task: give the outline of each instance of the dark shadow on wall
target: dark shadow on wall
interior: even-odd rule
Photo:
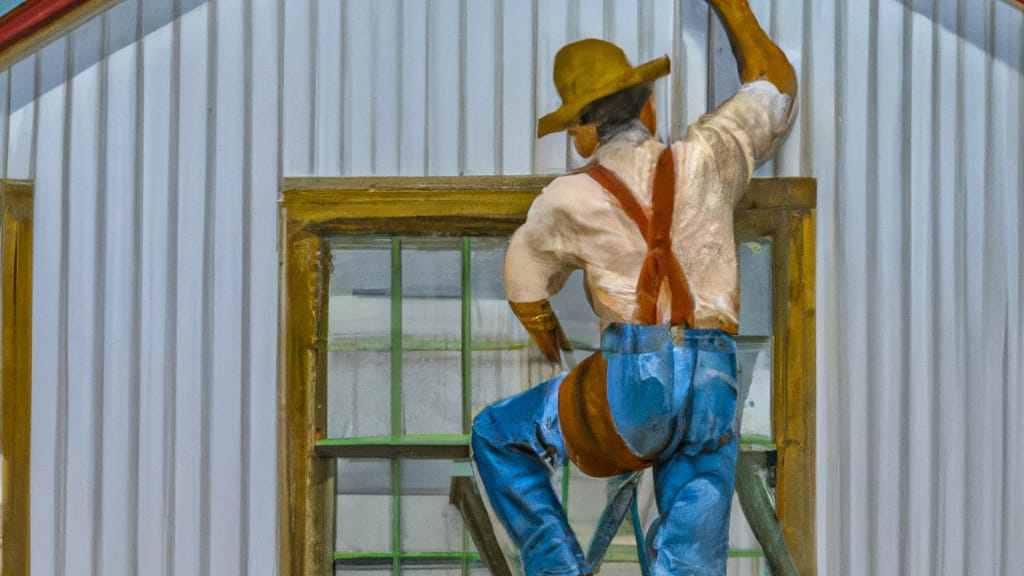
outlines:
[[[54,89],[62,88],[66,82],[83,71],[91,68],[111,55],[179,19],[193,10],[207,4],[209,0],[165,0],[144,3],[140,0],[126,0],[87,21],[83,22],[71,32],[52,41],[33,55],[16,63],[9,69],[10,79],[10,111],[14,112]],[[38,86],[34,79],[37,60],[39,64]],[[138,10],[143,10],[140,31]],[[64,63],[56,66],[51,63]]]
[[[948,32],[954,34],[962,40],[987,53],[996,60],[1009,66],[1019,73],[1024,73],[1024,49],[1018,44],[1015,50],[1008,38],[1002,38],[998,23],[1008,18],[1020,20],[1023,7],[1014,0],[983,0],[979,2],[958,2],[954,0],[898,0],[910,10],[926,17]]]

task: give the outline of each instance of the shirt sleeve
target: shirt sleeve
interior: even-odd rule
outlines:
[[[504,273],[506,295],[509,302],[533,302],[547,299],[559,292],[574,269],[578,268],[571,241],[564,232],[566,224],[572,215],[547,187],[531,206],[526,221],[513,235],[506,255]]]
[[[789,131],[795,115],[795,108],[790,97],[781,93],[771,82],[760,80],[745,85],[715,110],[703,116],[688,129],[687,140],[697,145],[716,164],[716,171],[726,187],[742,193],[755,168],[770,158],[776,147]]]

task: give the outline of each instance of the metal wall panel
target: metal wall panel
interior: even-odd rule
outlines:
[[[819,450],[828,450],[819,461],[819,551],[823,574],[1012,574],[1021,559],[1007,526],[1019,526],[1024,510],[1010,479],[1021,470],[1013,445],[1020,413],[1020,239],[1022,104],[1022,12],[1004,3],[874,1],[865,3],[839,2],[836,8],[813,6],[811,86],[814,91],[812,138],[816,143],[810,173],[819,178],[819,377]],[[834,84],[833,101],[820,98]]]
[[[140,19],[138,2],[125,2],[111,9],[105,17],[103,52],[106,64],[103,92],[101,149],[103,178],[100,182],[104,216],[96,231],[102,242],[103,278],[96,283],[101,288],[103,316],[102,337],[97,339],[103,376],[99,379],[102,419],[98,429],[101,436],[98,514],[99,521],[96,574],[126,574],[140,567],[136,537],[139,519],[135,511],[139,490],[139,317],[139,276],[140,204],[134,191],[140,182],[138,164],[140,63],[138,45]]]
[[[104,261],[103,238],[106,197],[99,192],[104,166],[100,152],[106,148],[100,126],[105,123],[107,108],[103,95],[106,62],[101,59],[104,30],[102,21],[94,20],[75,31],[69,38],[71,49],[71,73],[68,109],[69,137],[65,145],[69,174],[68,212],[69,264],[65,280],[68,284],[67,314],[68,348],[66,455],[63,481],[65,493],[63,533],[58,534],[64,551],[62,562],[64,571],[76,569],[93,576],[98,576],[99,551],[102,541],[101,523],[103,508],[101,497],[103,397],[103,315]]]
[[[141,340],[139,354],[139,471],[147,471],[147,481],[140,483],[138,497],[138,557],[147,559],[148,571],[159,576],[170,576],[173,505],[168,495],[173,488],[174,398],[175,293],[173,283],[176,273],[177,173],[176,131],[172,119],[177,113],[177,36],[173,17],[173,3],[146,4],[142,12],[143,38],[139,47],[143,73],[140,128],[141,230],[139,283]],[[168,522],[150,522],[148,518],[168,518]]]
[[[2,176],[35,179],[37,195],[35,270],[42,275],[35,294],[32,566],[39,574],[271,574],[275,572],[276,346],[276,201],[280,176],[280,5],[275,3],[127,0],[2,73]]]
[[[37,190],[34,218],[34,228],[42,231],[34,243],[34,274],[41,274],[45,281],[33,288],[33,337],[32,488],[31,494],[32,538],[45,534],[43,538],[51,553],[31,559],[31,568],[39,574],[54,574],[63,568],[63,541],[55,537],[63,531],[67,434],[67,381],[68,317],[64,312],[68,296],[66,278],[68,267],[68,177],[68,165],[64,151],[68,126],[68,89],[64,86],[69,64],[67,39],[61,39],[44,48],[39,54],[43,83],[48,89],[39,96],[38,144],[35,152],[37,164],[48,167],[38,173],[34,183]],[[35,406],[36,399],[45,399],[46,406]]]
[[[561,44],[585,36],[601,36],[621,44],[636,62],[669,53],[675,73],[658,85],[659,131],[673,137],[737,85],[724,33],[702,1],[636,0],[370,2],[366,0],[128,0],[0,74],[0,176],[36,181],[33,445],[33,568],[43,574],[173,574],[274,573],[276,420],[277,190],[281,176],[555,173],[580,163],[561,134],[535,140],[535,117],[559,105],[550,80],[550,61]],[[821,574],[1011,574],[1024,558],[1011,536],[1024,531],[1024,500],[1017,488],[1024,464],[1012,441],[1024,435],[1020,245],[1024,239],[1024,53],[1024,13],[1006,3],[956,0],[756,2],[753,9],[799,70],[801,110],[793,133],[761,175],[809,175],[818,178],[818,555]]]

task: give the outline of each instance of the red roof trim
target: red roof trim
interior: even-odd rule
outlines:
[[[19,41],[28,37],[34,33],[88,0],[28,0],[23,4],[19,6],[0,20],[0,51],[5,50]]]

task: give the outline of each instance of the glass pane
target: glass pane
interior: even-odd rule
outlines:
[[[613,481],[603,478],[595,478],[585,475],[574,466],[569,466],[569,473],[570,480],[568,494],[568,516],[580,543],[585,546],[589,544],[596,529],[599,519],[607,504]],[[628,533],[620,529],[619,535],[611,542],[613,547],[624,545],[631,547],[634,543],[631,530],[625,540],[621,536]],[[559,484],[561,474],[556,474],[553,479],[556,483],[556,490],[561,491]]]
[[[745,242],[738,245],[740,276],[740,305],[739,334],[744,335],[770,336],[772,332],[772,292],[771,239],[762,239],[757,241]]]
[[[401,507],[401,537],[403,552],[449,552],[462,551],[469,540],[463,541],[463,521],[457,508],[450,504],[447,492],[440,494],[403,494]]]
[[[403,239],[402,252],[402,335],[403,343],[402,376],[403,430],[404,434],[457,434],[462,432],[462,383],[461,374],[462,268],[461,239]]]
[[[391,551],[393,539],[392,528],[392,494],[361,494],[359,495],[339,495],[335,500],[336,512],[335,550],[342,553],[379,553]]]
[[[737,371],[739,391],[739,404],[742,408],[740,430],[746,444],[771,441],[771,401],[772,397],[771,374],[771,363],[772,347],[770,338],[749,338],[739,337],[737,344]]]
[[[762,239],[757,241],[745,242],[738,245],[740,269],[740,325],[737,339],[737,369],[740,411],[737,415],[740,425],[742,443],[741,450],[771,450],[771,428],[772,392],[771,371],[772,349],[772,282],[771,239]],[[751,530],[737,498],[734,497],[730,530],[730,551],[741,556],[729,558],[727,575],[759,575],[767,573],[767,564],[761,555],[760,547]]]
[[[591,352],[599,348],[600,340],[600,321],[592,310],[586,296],[584,285],[584,272],[576,270],[570,277],[561,291],[551,299],[552,307],[556,313],[567,335],[576,349],[577,359],[581,361]]]
[[[772,331],[772,286],[771,239],[761,239],[756,241],[745,242],[738,245],[741,290],[740,325],[740,334],[737,338],[737,364],[740,406],[741,432],[746,438],[746,448],[751,448],[751,442],[762,442],[761,448],[769,448],[771,433],[772,387],[771,383]]]
[[[336,489],[337,494],[348,494],[357,495],[370,494],[379,495],[391,495],[391,461],[380,459],[338,459],[337,464]]]
[[[449,503],[449,491],[451,478],[456,469],[456,464],[449,460],[403,460],[401,468],[401,539],[403,552],[461,552],[465,550],[470,538],[464,534],[462,518],[457,508]]]
[[[535,384],[530,378],[531,370],[531,340],[510,309],[504,289],[503,267],[507,244],[507,239],[485,239],[477,238],[472,240],[471,271],[471,318],[472,350],[471,361],[472,387],[472,409],[473,413],[496,401],[523,391]]]
[[[403,418],[403,433],[408,434],[459,434],[462,430],[461,405],[461,354],[457,351],[414,351],[406,350],[403,354],[402,374]]]
[[[338,461],[336,488],[336,517],[335,550],[342,553],[379,553],[392,551],[392,519],[391,462],[384,460],[343,459]]]
[[[390,434],[391,326],[390,272],[391,264],[391,243],[389,239],[340,239],[333,244],[332,257],[333,269],[330,277],[328,321],[328,403],[328,436],[333,437],[357,437]]]

